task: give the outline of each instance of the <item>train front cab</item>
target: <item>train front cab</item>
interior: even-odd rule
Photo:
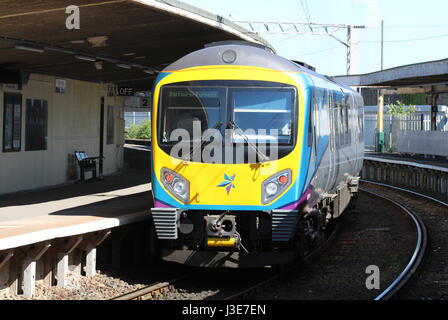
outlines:
[[[303,253],[300,249],[304,242],[296,228],[307,228],[300,225],[298,217],[305,212],[313,214],[310,204],[318,196],[310,183],[318,166],[319,144],[313,142],[313,126],[309,108],[313,90],[304,74],[296,73],[285,73],[263,68],[235,66],[216,66],[212,69],[198,67],[161,75],[155,87],[153,106],[153,139],[152,184],[155,207],[151,210],[164,259],[194,266],[261,266],[286,263]],[[196,148],[193,140],[188,143],[188,161],[178,144],[179,138],[172,140],[172,130],[182,128],[191,135],[213,128],[221,132],[222,148],[214,149],[212,160],[204,161],[201,157],[201,152],[210,151],[211,143]],[[236,128],[244,131],[250,128],[259,134],[258,129],[264,129],[264,139],[269,139],[269,129],[276,129],[280,133],[277,137],[277,160],[268,159],[271,154],[268,143],[266,150],[256,150],[256,161],[250,161],[248,154],[255,149],[246,140],[257,142],[260,137],[234,134]],[[244,157],[237,158],[237,149],[242,146]],[[198,119],[201,125],[195,127],[191,118]],[[191,120],[185,121],[187,113]]]

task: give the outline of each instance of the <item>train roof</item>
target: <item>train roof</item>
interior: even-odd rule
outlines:
[[[205,48],[195,51],[179,59],[165,68],[163,71],[175,71],[193,67],[213,65],[238,65],[260,67],[286,72],[302,72],[332,83],[344,89],[352,91],[352,89],[339,83],[328,77],[315,72],[312,67],[300,62],[292,61],[273,53],[271,49],[262,45],[243,41],[223,41],[206,45]]]

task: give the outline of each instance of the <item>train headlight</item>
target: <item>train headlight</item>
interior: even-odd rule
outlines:
[[[274,182],[271,182],[266,185],[266,190],[265,188],[266,194],[267,196],[271,196],[276,194],[278,190],[278,184]]]
[[[173,190],[176,194],[183,195],[185,194],[186,190],[186,186],[184,181],[180,180],[179,180],[174,183]]]
[[[223,52],[222,56],[222,60],[227,64],[230,64],[236,61],[237,56],[236,52],[233,50],[230,49]]]
[[[171,170],[166,168],[162,168],[161,173],[161,182],[170,193],[182,202],[187,203],[189,199],[189,182],[183,177],[179,174]]]
[[[272,201],[276,198],[285,190],[286,190],[291,183],[292,180],[291,175],[291,169],[287,169],[273,175],[264,181],[262,185],[262,204],[266,204]]]

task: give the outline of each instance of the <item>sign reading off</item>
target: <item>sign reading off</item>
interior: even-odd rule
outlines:
[[[108,96],[133,96],[134,94],[134,88],[130,87],[119,87],[109,86],[108,89]]]
[[[131,87],[116,87],[116,95],[119,96],[133,96],[134,93],[134,89]]]

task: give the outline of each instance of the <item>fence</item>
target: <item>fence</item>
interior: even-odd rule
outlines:
[[[151,117],[150,112],[125,112],[125,130],[127,131],[130,127],[132,125],[141,125],[145,120],[150,121]]]
[[[407,115],[393,115],[385,114],[383,121],[383,129],[385,137],[385,152],[397,152],[397,147],[398,131],[431,131],[431,115],[428,113],[419,113],[421,114]],[[376,149],[377,127],[377,114],[367,113],[365,115],[365,149],[373,151]],[[435,131],[448,131],[448,121],[447,114],[437,114],[436,120],[437,130]]]

